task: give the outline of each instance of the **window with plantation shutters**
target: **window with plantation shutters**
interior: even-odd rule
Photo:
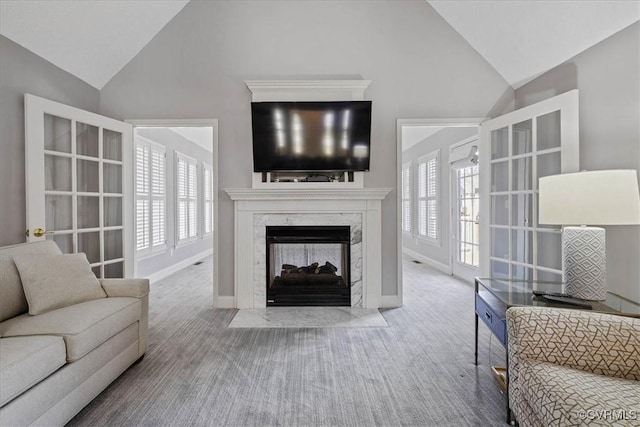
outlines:
[[[197,212],[198,201],[197,194],[197,160],[176,152],[176,159],[177,219],[176,223],[177,229],[177,243],[180,244],[197,238],[198,231],[197,222],[198,217]]]
[[[206,237],[207,236],[213,233],[214,215],[213,171],[212,167],[210,165],[203,163],[202,170],[203,168],[203,177],[202,182],[203,188],[203,219],[204,217],[203,232]]]
[[[438,152],[434,152],[419,159],[417,165],[417,182],[418,186],[417,199],[418,208],[417,217],[417,235],[436,242],[439,242],[439,234],[438,230],[439,226],[438,211],[438,176],[439,172],[438,161]]]
[[[164,249],[166,244],[166,222],[165,217],[166,203],[165,180],[165,149],[160,145],[139,139],[136,143],[136,175],[136,248],[139,255],[149,254]]]
[[[412,163],[408,163],[402,166],[402,198],[401,196],[402,207],[401,217],[402,223],[402,232],[411,233],[412,229],[412,208],[411,204],[412,190]]]

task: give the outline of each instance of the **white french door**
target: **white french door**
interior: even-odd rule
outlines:
[[[480,165],[480,238],[481,244],[480,273],[482,277],[508,277],[526,280],[562,281],[561,225],[542,225],[538,223],[538,179],[545,176],[579,171],[579,161],[578,90],[573,90],[538,103],[488,121],[481,125]]]
[[[452,145],[449,150],[449,161],[451,169],[451,262],[452,274],[468,281],[473,281],[474,277],[478,276],[478,268],[480,260],[479,253],[479,222],[480,210],[479,195],[478,136],[476,135]]]
[[[132,191],[132,126],[126,123],[32,95],[25,94],[26,214],[27,238],[29,242],[47,239],[55,241],[64,253],[85,253],[96,276],[100,278],[129,277],[133,275],[133,242],[131,236],[133,216]]]

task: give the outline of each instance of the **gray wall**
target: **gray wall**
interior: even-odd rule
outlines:
[[[213,238],[209,237],[175,247],[176,241],[176,215],[171,214],[175,211],[176,202],[175,197],[175,155],[176,151],[198,160],[197,183],[200,205],[202,201],[201,192],[202,188],[202,161],[213,166],[213,154],[203,148],[166,128],[143,128],[136,131],[140,135],[164,146],[166,150],[166,159],[165,182],[167,190],[167,198],[166,233],[167,243],[166,250],[143,259],[138,260],[137,267],[137,276],[146,277],[196,255],[213,248]],[[200,206],[197,212],[202,212]],[[198,219],[199,224],[202,219]]]
[[[94,112],[99,110],[99,91],[8,39],[0,35],[0,221],[0,246],[25,242],[26,217],[25,206],[24,105],[24,94],[28,93]]]
[[[396,196],[396,119],[416,117],[473,117],[494,116],[512,106],[513,91],[485,60],[424,1],[404,1],[296,2],[280,1],[200,2],[189,3],[101,92],[100,109],[102,114],[122,119],[157,118],[218,118],[220,123],[219,164],[220,295],[233,295],[233,203],[222,189],[230,187],[250,188],[252,168],[250,106],[251,94],[244,83],[246,79],[333,78],[341,76],[360,76],[373,81],[365,96],[373,101],[372,148],[371,171],[365,175],[365,187],[394,187],[383,203],[383,250],[382,280],[384,295],[397,295]]]
[[[516,91],[516,107],[520,108],[572,89],[579,89],[580,151],[580,170],[620,169],[640,169],[640,23],[635,23],[546,73]],[[608,288],[640,303],[640,226],[606,226],[607,274]]]
[[[449,163],[449,146],[479,133],[477,128],[452,127],[441,130],[403,152],[402,160],[403,164],[413,160],[414,164],[420,157],[439,149],[439,165],[440,169],[438,187],[440,204],[438,208],[440,240],[440,245],[428,243],[420,239],[403,234],[403,246],[408,249],[440,264],[450,267],[451,227],[451,169]]]

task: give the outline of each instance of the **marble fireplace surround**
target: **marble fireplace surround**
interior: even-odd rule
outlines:
[[[381,304],[381,202],[391,189],[353,188],[319,189],[303,188],[298,189],[224,189],[234,202],[235,243],[234,248],[234,306],[240,309],[261,308],[266,307],[266,242],[265,237],[267,225],[350,225],[351,241],[351,307],[379,308]]]

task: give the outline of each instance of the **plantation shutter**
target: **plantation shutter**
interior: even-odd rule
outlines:
[[[149,226],[149,146],[145,144],[138,143],[136,147],[136,250],[141,251],[149,248],[150,243]]]
[[[155,149],[151,149],[151,166],[150,170],[151,180],[151,223],[152,247],[164,246],[166,240],[165,231],[165,152]]]
[[[411,189],[412,185],[411,180],[411,163],[410,163],[403,166],[402,173],[402,228],[403,232],[410,233],[412,229],[411,225],[412,223],[411,200]]]
[[[177,172],[176,176],[177,182],[178,216],[177,220],[178,238],[178,244],[182,241],[190,240],[197,237],[197,179],[196,170],[197,172],[196,160],[183,155],[177,152]]]
[[[140,140],[136,142],[136,248],[139,253],[149,253],[163,248],[166,242],[165,225],[166,196],[165,189],[165,148],[159,145]]]
[[[418,235],[434,240],[439,240],[438,228],[438,153],[434,152],[418,160]]]
[[[213,232],[213,217],[214,213],[213,196],[213,171],[211,166],[203,164],[203,168],[204,208],[204,231],[205,235],[209,234]]]

